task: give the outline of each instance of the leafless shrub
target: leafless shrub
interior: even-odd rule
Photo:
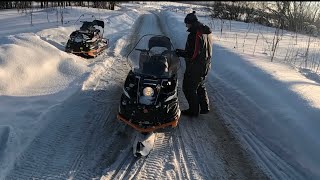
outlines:
[[[235,36],[236,40],[236,45],[235,47],[237,50],[238,46],[238,42],[237,33],[235,34],[236,38]]]
[[[248,23],[248,27],[250,28],[247,28],[248,30],[245,34],[243,43],[242,48],[243,48],[243,52],[244,52],[244,48],[246,39],[250,30],[251,30],[251,24],[250,27]]]
[[[256,47],[259,37],[260,33],[257,33],[257,37],[255,43],[253,52],[253,56],[255,53]]]
[[[272,49],[271,49],[272,51],[271,62],[273,62],[274,56],[277,49],[279,43],[283,36],[283,30],[280,36],[280,27],[278,28],[276,28],[274,36],[272,45]]]
[[[220,18],[221,23],[220,27],[221,25],[220,30],[220,38],[222,38],[223,27],[224,21],[225,20],[221,19]]]

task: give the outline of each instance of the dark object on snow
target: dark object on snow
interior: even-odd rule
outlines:
[[[127,76],[124,84],[123,93],[121,97],[119,108],[118,119],[129,125],[138,131],[143,133],[148,132],[152,132],[157,129],[168,127],[176,127],[180,116],[180,110],[178,102],[177,89],[177,73],[180,63],[179,59],[172,47],[171,41],[168,37],[160,35],[153,35],[147,42],[144,40],[140,40],[151,35],[145,35],[140,39],[132,51],[129,54],[132,61],[137,60],[136,67],[131,70]],[[148,49],[136,49],[135,47],[139,47],[139,42],[143,42],[148,45]],[[155,52],[157,48],[161,49],[157,52]]]
[[[104,22],[99,20],[93,20],[92,22],[84,21],[82,27],[81,25],[80,30],[77,30],[71,33],[70,37],[65,48],[66,52],[75,54],[86,57],[95,57],[100,54],[108,47],[108,43],[109,43],[108,39],[103,38],[104,28]],[[103,32],[101,32],[101,31],[97,26],[102,28]]]

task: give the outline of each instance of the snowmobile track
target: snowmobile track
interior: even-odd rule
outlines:
[[[178,168],[180,168],[178,177],[172,170],[176,168],[166,163],[169,158],[174,158],[178,157],[179,161],[178,163],[186,165],[188,164],[184,157],[186,157],[186,152],[184,152],[184,148],[182,140],[175,135],[175,131],[171,131],[173,132],[156,133],[156,137],[154,146],[152,150],[148,156],[144,157],[137,158],[133,156],[132,152],[132,148],[128,148],[124,153],[128,153],[122,159],[111,178],[112,179],[158,179],[167,178],[164,176],[158,176],[164,173],[163,171],[173,174],[175,179],[190,179],[189,175],[188,168],[179,166]],[[173,144],[177,142],[177,144]]]
[[[122,179],[123,177],[121,177],[123,173],[121,173],[123,172],[121,171],[126,172],[126,170],[130,168],[134,162],[133,163],[134,158],[132,154],[132,152],[131,154],[130,151],[126,152],[127,154],[122,160],[120,164],[116,169],[114,174],[112,175],[111,179]],[[125,175],[126,175],[125,173],[124,177]]]
[[[190,179],[190,174],[189,176],[188,167],[187,168],[188,161],[184,158],[188,156],[187,155],[183,141],[181,137],[180,127],[178,125],[176,131],[176,132],[173,136],[173,137],[174,155],[178,162],[180,166],[179,167],[180,172],[179,173],[179,179]]]
[[[112,175],[111,179],[128,179],[131,172],[131,170],[136,170],[132,173],[135,173],[135,177],[137,172],[139,172],[145,161],[147,157],[139,157],[141,158],[134,157],[133,153],[132,152],[132,148],[128,148],[129,150],[123,153],[127,153],[126,157],[125,155],[124,157],[119,165],[116,169],[114,174]],[[139,166],[133,169],[134,164],[135,165]]]

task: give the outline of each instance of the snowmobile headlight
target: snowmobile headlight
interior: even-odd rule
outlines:
[[[143,90],[143,95],[146,96],[150,96],[148,97],[153,96],[154,92],[154,90],[150,87],[145,87]]]

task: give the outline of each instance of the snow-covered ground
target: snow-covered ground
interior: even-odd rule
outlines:
[[[88,179],[92,178],[111,179],[262,179],[320,179],[320,146],[319,135],[320,121],[319,75],[305,69],[297,69],[280,61],[302,63],[301,55],[297,59],[296,52],[304,52],[309,37],[300,35],[297,44],[290,32],[285,32],[275,56],[275,61],[270,63],[270,45],[275,31],[271,28],[238,22],[225,22],[222,34],[220,20],[213,21],[204,15],[205,7],[169,2],[143,2],[139,3],[124,3],[114,11],[98,9],[74,7],[65,9],[64,24],[57,20],[55,11],[38,10],[34,12],[32,27],[30,23],[30,16],[19,13],[15,10],[0,10],[0,90],[0,179],[26,179],[37,178]],[[115,119],[123,82],[130,68],[124,58],[129,49],[138,37],[148,33],[167,34],[176,48],[184,48],[187,34],[183,19],[192,10],[199,11],[199,20],[213,28],[215,40],[213,50],[212,65],[207,84],[212,112],[197,119],[181,118],[178,128],[174,132],[158,132],[155,149],[146,159],[134,160],[130,150],[130,142],[135,132]],[[105,21],[105,37],[110,40],[110,46],[105,53],[94,59],[87,60],[63,51],[70,33],[79,27],[79,24],[74,24],[83,13],[89,19],[92,15]],[[311,45],[310,55],[316,60],[318,50],[316,44]],[[188,108],[179,84],[181,108]],[[182,63],[179,79],[181,83],[184,67]],[[319,39],[313,38],[314,44]]]

